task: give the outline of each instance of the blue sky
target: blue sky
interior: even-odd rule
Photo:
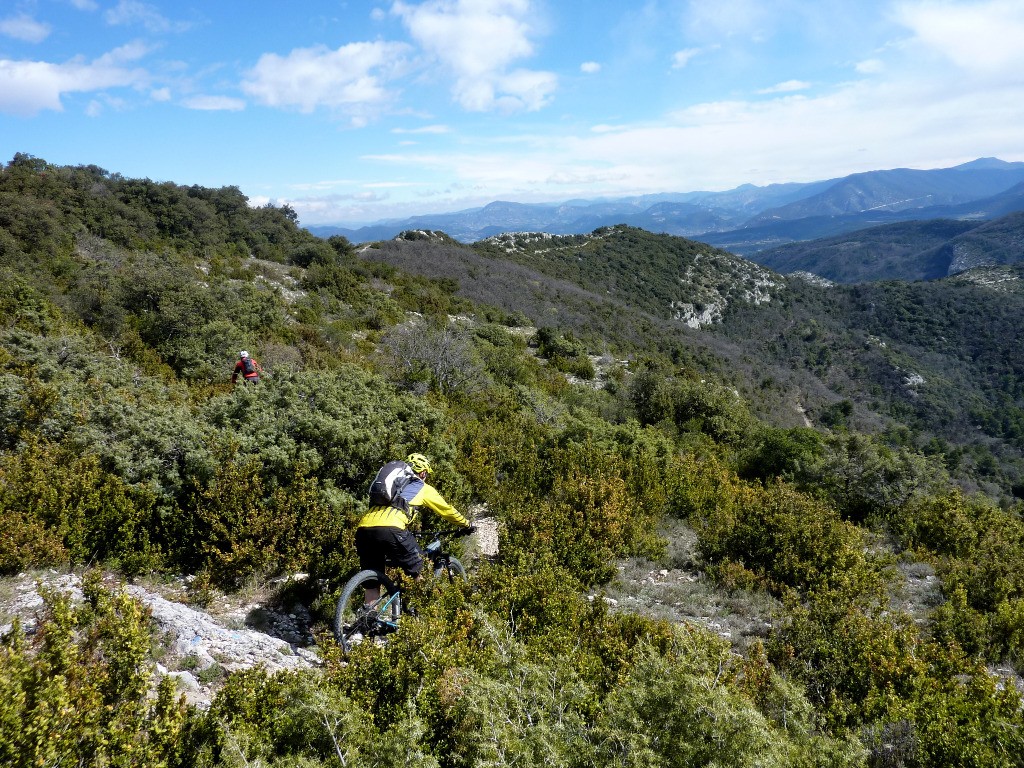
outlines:
[[[94,164],[125,176],[208,186],[237,185],[254,203],[289,203],[304,224],[355,223],[477,206],[496,199],[534,202],[658,192],[727,189],[743,184],[819,180],[879,168],[947,166],[985,156],[1024,161],[1024,0],[453,0],[159,1],[121,0],[6,0],[0,8],[0,163],[21,151],[60,165]]]

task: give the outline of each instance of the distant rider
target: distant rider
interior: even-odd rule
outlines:
[[[414,536],[406,527],[417,517],[418,507],[426,507],[439,516],[460,526],[469,527],[471,523],[440,495],[438,491],[425,481],[432,471],[429,461],[422,453],[412,453],[405,460],[416,476],[400,492],[400,498],[408,504],[409,512],[400,509],[401,502],[387,506],[372,506],[359,522],[355,535],[355,542],[360,561],[360,569],[384,571],[386,562],[390,561],[402,569],[404,573],[413,578],[419,577],[423,567],[423,559]],[[379,598],[379,585],[365,589],[365,601],[369,604]]]
[[[246,350],[242,350],[239,354],[239,359],[236,363],[234,369],[231,379],[232,384],[237,383],[238,376],[241,375],[245,384],[255,384],[259,382],[259,376],[263,371],[262,367]]]

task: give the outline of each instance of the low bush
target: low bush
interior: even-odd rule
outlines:
[[[47,593],[39,625],[29,637],[18,624],[0,642],[0,764],[16,768],[45,765],[112,765],[143,768],[183,766],[189,764],[185,735],[194,715],[174,694],[174,680],[166,677],[153,692],[151,686],[153,667],[148,658],[150,639],[147,613],[139,603],[123,593],[110,594],[100,586],[96,573],[84,580],[85,601],[74,607],[68,597]]]

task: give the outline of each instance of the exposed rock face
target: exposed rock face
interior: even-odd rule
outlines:
[[[288,642],[277,635],[280,629],[271,634],[244,627],[235,627],[236,622],[216,619],[207,612],[179,603],[171,601],[137,586],[129,586],[125,590],[148,606],[158,630],[172,635],[171,653],[174,658],[197,657],[199,669],[218,663],[228,671],[261,665],[271,672],[287,669],[306,668],[319,663],[316,654],[299,644]]]
[[[319,657],[312,649],[312,638],[309,634],[310,616],[301,606],[296,606],[287,613],[258,604],[240,605],[219,615],[170,599],[142,586],[127,585],[124,590],[150,609],[154,633],[162,650],[154,670],[156,676],[172,676],[190,702],[199,706],[208,706],[223,675],[231,671],[260,666],[270,673],[311,668],[319,664]],[[47,572],[22,574],[5,585],[13,597],[3,601],[0,610],[5,622],[0,628],[0,636],[9,631],[16,616],[26,631],[31,632],[38,622],[40,609],[45,605],[39,590],[41,586],[69,595],[73,601],[83,600],[79,575]],[[183,583],[168,588],[168,592],[183,591]],[[262,629],[255,629],[245,624],[258,622]],[[110,582],[111,589],[121,588],[117,582]]]
[[[986,265],[990,262],[987,258],[985,253],[968,242],[956,242],[952,248],[953,256],[948,270],[948,274],[952,275],[980,266]]]
[[[769,303],[785,284],[778,276],[754,263],[726,253],[710,250],[696,255],[691,263],[687,265],[678,279],[679,290],[686,298],[671,302],[670,307],[673,318],[695,329],[722,322],[725,310],[732,303],[740,302],[757,306]]]
[[[673,312],[673,318],[695,329],[722,321],[722,308],[720,304],[714,302],[700,311],[694,304],[674,301],[669,305]]]

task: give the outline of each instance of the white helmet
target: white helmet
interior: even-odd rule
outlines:
[[[249,352],[244,350],[243,349],[240,353],[240,358],[245,358],[249,357]]]

